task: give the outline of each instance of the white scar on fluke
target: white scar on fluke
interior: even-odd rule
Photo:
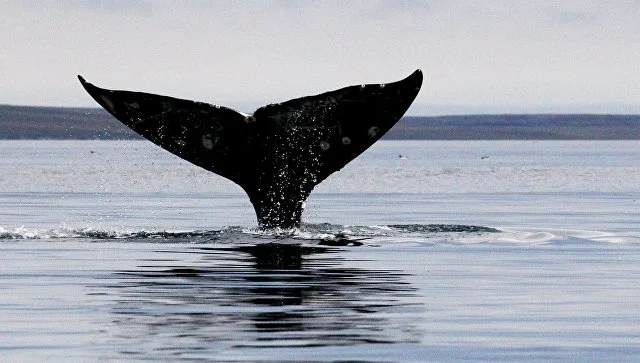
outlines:
[[[416,97],[421,87],[423,78],[421,70],[417,70],[398,82],[352,86],[316,95],[303,97],[259,108],[251,115],[217,105],[140,92],[109,90],[97,87],[78,76],[82,85],[95,100],[118,120],[153,143],[196,165],[229,179],[244,189],[254,207],[260,228],[290,228],[299,226],[306,199],[317,184],[358,156],[388,132],[404,114]]]

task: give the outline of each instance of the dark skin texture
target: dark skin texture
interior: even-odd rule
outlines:
[[[261,228],[299,228],[304,203],[315,186],[359,155],[384,135],[404,114],[419,92],[422,82],[422,73],[418,70],[405,79],[394,83],[353,86],[313,96],[304,97],[260,108],[251,115],[246,115],[225,107],[140,92],[114,91],[96,87],[79,77],[84,88],[103,107],[124,124],[152,142],[192,163],[231,180],[241,186],[248,195],[256,213],[258,223]]]

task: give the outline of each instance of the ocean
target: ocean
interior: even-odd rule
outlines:
[[[252,206],[240,188],[228,180],[194,166],[146,141],[4,141],[0,141],[0,361],[319,361],[403,362],[415,361],[635,361],[640,352],[640,141],[381,141],[317,187],[308,200],[300,230],[258,231]]]

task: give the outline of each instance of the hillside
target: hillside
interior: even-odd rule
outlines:
[[[385,139],[437,140],[468,140],[529,139],[535,140],[554,139],[584,140],[591,139],[640,139],[640,115],[537,114],[525,115],[506,114],[504,115],[471,115],[455,116],[405,117],[386,135]],[[33,107],[0,105],[0,139],[137,139],[141,138],[103,110],[98,108],[77,108]]]
[[[484,140],[517,139],[546,140],[592,140],[640,139],[640,115],[600,115],[578,114],[543,114],[521,115],[507,114],[505,115],[477,115],[422,117],[405,117],[389,133],[389,137],[395,139],[467,140],[477,139]]]

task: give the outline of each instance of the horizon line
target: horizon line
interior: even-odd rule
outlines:
[[[621,109],[616,110],[608,109],[600,111],[587,109],[601,106],[587,106],[585,110],[578,109],[580,108],[563,110],[543,109],[537,110],[529,108],[520,110],[516,110],[511,107],[506,107],[503,111],[494,107],[462,106],[423,105],[415,108],[433,108],[434,110],[427,112],[418,113],[414,112],[408,112],[402,117],[435,117],[458,116],[523,115],[610,115],[633,116],[640,116],[640,108],[631,106],[609,106]],[[16,104],[0,103],[0,107],[31,108],[70,109],[82,109],[101,110],[106,113],[109,113],[99,106],[84,106],[50,105]]]

